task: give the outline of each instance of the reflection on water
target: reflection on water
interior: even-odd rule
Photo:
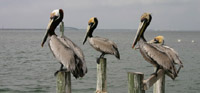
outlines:
[[[40,45],[43,36],[45,32],[44,30],[39,31],[35,30],[25,31],[5,30],[1,30],[0,33],[0,92],[3,93],[55,93],[56,89],[55,90],[56,83],[54,75],[54,72],[58,69],[60,65],[56,59],[54,58],[49,49],[47,43],[45,44],[43,49]],[[181,71],[178,78],[174,81],[167,77],[166,80],[166,89],[167,93],[198,93],[200,90],[200,80],[199,82],[200,74],[200,48],[200,42],[199,35],[200,37],[200,32],[154,32],[146,31],[145,35],[148,41],[149,40],[158,35],[163,35],[165,38],[165,43],[173,48],[178,52],[180,57],[183,61],[184,67]],[[121,60],[117,60],[114,56],[107,56],[107,80],[108,92],[115,93],[127,93],[128,88],[127,83],[127,72],[143,72],[146,79],[153,71],[153,67],[143,59],[139,52],[135,50],[131,49],[131,45],[136,32],[131,30],[119,30],[115,32],[111,30],[98,30],[94,32],[94,37],[96,35],[110,39],[117,43],[121,56]],[[66,31],[65,34],[68,37],[83,49],[86,59],[88,68],[88,72],[84,78],[75,80],[77,79],[72,78],[72,91],[76,93],[91,93],[95,91],[96,87],[96,59],[100,54],[90,47],[88,43],[83,46],[82,41],[85,34],[85,29],[80,31]],[[181,39],[181,42],[177,42],[177,39]],[[148,92],[152,92],[151,88]],[[195,42],[191,42],[193,39]]]

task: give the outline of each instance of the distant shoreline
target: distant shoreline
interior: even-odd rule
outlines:
[[[161,32],[174,32],[172,31],[180,32],[178,31],[182,32],[186,32],[188,31],[195,32],[200,32],[200,30],[157,30],[149,29],[148,32],[150,31],[151,32],[158,32],[156,31]],[[37,28],[0,28],[0,30],[45,30],[47,29]],[[123,31],[121,30],[130,31],[137,31],[137,29],[97,29],[95,30],[107,31],[105,30],[114,31]],[[71,30],[78,31],[82,31],[82,30],[86,31],[86,29],[81,29],[70,27],[65,27],[65,30]],[[55,29],[58,30],[59,30],[59,28]]]

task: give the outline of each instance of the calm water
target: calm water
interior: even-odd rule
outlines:
[[[25,31],[5,30],[1,30],[0,33],[0,93],[56,93],[56,80],[54,76],[54,72],[59,69],[60,65],[51,53],[46,42],[44,48],[41,48],[40,44],[44,34],[46,30],[29,30]],[[184,67],[179,74],[175,81],[172,81],[168,76],[166,79],[166,93],[199,93],[200,89],[200,42],[199,35],[200,37],[200,32],[178,32],[174,31],[168,32],[154,32],[146,31],[145,35],[147,40],[149,40],[158,35],[162,35],[165,36],[165,43],[173,48],[178,52],[181,59],[183,61]],[[153,71],[153,67],[143,59],[141,55],[138,51],[131,49],[132,42],[136,32],[132,30],[117,30],[116,32],[112,32],[112,30],[98,30],[94,32],[94,36],[98,35],[99,36],[108,38],[113,41],[117,43],[121,56],[121,60],[117,60],[114,56],[107,55],[107,67],[108,65],[107,74],[107,83],[109,93],[128,93],[127,78],[127,72],[143,72],[146,79]],[[82,41],[85,34],[85,30],[82,31],[65,31],[65,35],[73,41],[82,48],[86,57],[88,72],[84,78],[75,80],[77,79],[72,78],[72,89],[73,93],[93,93],[96,89],[96,58],[101,54],[91,48],[87,42],[83,47]],[[152,93],[152,88],[147,91],[147,93]],[[181,42],[177,42],[177,39],[181,39]],[[194,43],[190,42],[194,39]]]

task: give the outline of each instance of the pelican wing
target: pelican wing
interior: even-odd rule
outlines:
[[[84,55],[82,50],[80,49],[82,48],[80,48],[68,38],[64,36],[60,37],[58,37],[61,42],[66,46],[72,49],[75,54],[75,55],[78,57],[76,58],[81,60],[76,62],[78,62],[77,65],[78,63],[78,67],[79,65],[81,69],[82,68],[84,73],[87,73],[87,69]]]
[[[175,64],[179,64],[182,68],[183,66],[183,65],[179,57],[177,52],[172,48],[168,46],[160,45],[156,44],[152,44],[155,45],[153,46],[159,49],[160,51],[165,52],[168,56],[173,62]]]
[[[168,54],[171,55],[171,56],[173,59],[175,63],[175,64],[179,64],[179,65],[183,66],[182,62],[179,57],[177,52],[172,48],[171,48],[168,46],[163,46]]]
[[[157,47],[156,48],[154,44],[151,44],[145,43],[145,45],[141,46],[143,48],[141,48],[149,58],[154,61],[165,69],[170,71],[174,74],[176,74],[176,69],[173,64],[173,60],[171,60],[167,54],[168,53],[163,52],[161,48]]]
[[[64,36],[62,37],[58,37],[62,43],[72,49],[80,59],[84,62],[85,62],[84,54],[83,53],[81,49],[74,43],[68,38]]]
[[[97,37],[91,37],[93,38],[89,38],[89,42],[92,47],[93,47],[98,51],[109,54],[113,54],[118,58],[120,58],[120,56],[117,46],[114,42],[109,40],[105,38]]]

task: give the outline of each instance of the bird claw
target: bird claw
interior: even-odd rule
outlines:
[[[55,72],[54,75],[56,77],[58,73],[59,72],[61,71],[59,70]]]
[[[157,78],[157,73],[153,73],[150,75],[155,75]]]
[[[101,63],[100,62],[100,59],[102,58],[97,58],[97,64]]]
[[[59,69],[61,70],[57,70],[54,74],[54,76],[58,76],[56,75],[60,72],[66,72],[68,70],[66,69]]]

